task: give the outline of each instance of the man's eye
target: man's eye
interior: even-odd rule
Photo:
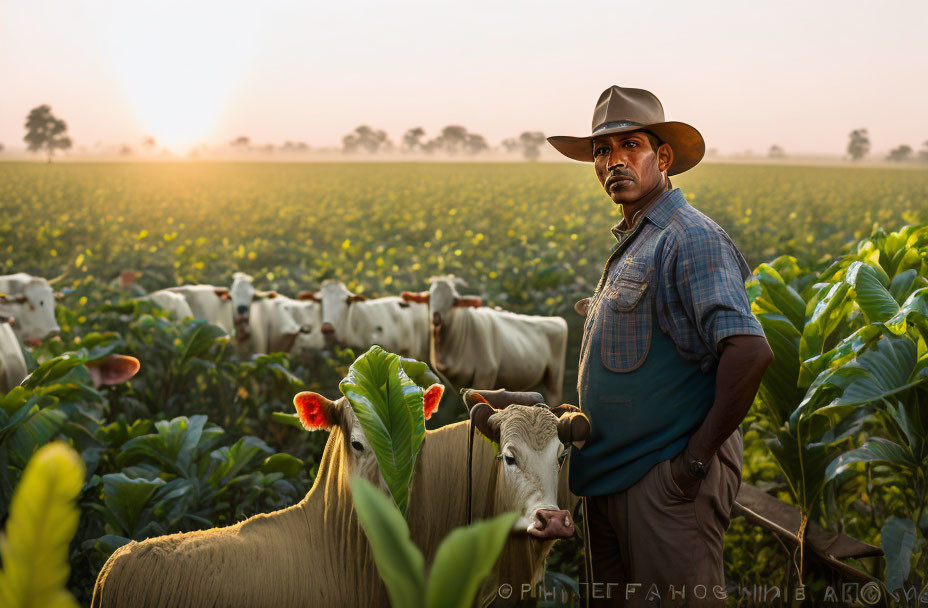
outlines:
[[[626,141],[624,145],[627,147],[629,146],[636,147],[638,146],[638,143],[634,141],[630,140],[628,141]]]
[[[599,156],[607,152],[608,152],[608,148],[604,147],[600,147],[595,150],[594,154],[595,156]]]

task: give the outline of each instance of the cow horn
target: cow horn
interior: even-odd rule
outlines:
[[[352,294],[346,297],[346,303],[351,303],[359,301],[364,301],[368,299],[367,297],[361,294]]]
[[[477,401],[476,397],[483,399],[497,409],[502,409],[510,405],[519,405],[532,406],[539,403],[544,404],[544,398],[540,393],[528,391],[508,391],[504,389],[490,390],[465,389],[462,393],[468,406],[473,405]]]
[[[470,411],[470,416],[471,424],[477,428],[483,435],[495,443],[499,443],[500,438],[499,425],[490,423],[490,418],[498,411],[478,395],[479,401],[474,404]]]
[[[571,444],[578,448],[582,448],[591,430],[591,425],[589,420],[586,415],[580,412],[567,412],[560,416],[557,423],[558,435],[559,440],[564,444]]]

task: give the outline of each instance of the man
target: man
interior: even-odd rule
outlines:
[[[724,605],[725,588],[722,558],[724,534],[741,480],[742,440],[739,428],[773,355],[750,308],[743,281],[751,272],[738,248],[720,226],[688,204],[680,190],[672,188],[669,177],[692,168],[701,160],[706,146],[698,130],[682,122],[666,122],[660,101],[646,90],[613,86],[602,93],[594,111],[592,135],[585,137],[554,136],[547,139],[559,152],[575,160],[590,161],[607,194],[621,207],[622,220],[611,229],[616,241],[593,296],[578,303],[577,311],[586,314],[578,377],[580,408],[589,416],[593,430],[584,448],[571,454],[570,490],[584,497],[588,550],[593,584],[588,589],[593,605]]]

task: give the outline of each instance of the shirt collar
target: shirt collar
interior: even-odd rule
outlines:
[[[628,229],[624,218],[612,227],[612,231],[617,240],[621,241],[627,236],[629,232],[633,231],[646,219],[661,229],[665,228],[671,218],[680,207],[687,204],[680,188],[674,188],[663,193],[653,201],[643,210],[639,211],[640,216],[632,229]]]

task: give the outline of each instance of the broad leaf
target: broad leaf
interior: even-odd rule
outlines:
[[[800,345],[800,359],[804,361],[824,352],[824,345],[828,338],[837,328],[844,319],[853,306],[853,301],[847,296],[851,287],[848,283],[838,282],[831,286],[826,294],[816,305],[808,321],[803,329]]]
[[[875,342],[876,343],[844,367],[862,371],[845,389],[842,395],[832,402],[831,406],[842,405],[857,405],[878,401],[911,387],[928,378],[919,379],[910,377],[916,366],[916,345],[904,337],[891,337],[887,335]]]
[[[428,608],[468,608],[473,605],[481,584],[493,568],[518,517],[518,513],[512,512],[499,515],[489,520],[452,530],[438,548],[429,573],[426,592]]]
[[[165,485],[165,481],[159,478],[151,479],[137,478],[131,479],[123,473],[103,475],[104,492],[104,503],[113,517],[121,532],[127,537],[134,538],[137,525],[141,514],[152,494],[160,487]]]
[[[297,477],[303,467],[303,461],[286,453],[279,453],[268,457],[262,462],[261,471],[266,474],[278,472],[283,474],[287,478]]]
[[[755,272],[759,284],[762,290],[762,295],[754,300],[752,307],[756,315],[766,313],[784,315],[800,333],[805,323],[805,303],[799,294],[789,286],[774,268],[766,264],[760,264]]]
[[[78,526],[79,512],[74,503],[81,490],[84,476],[83,465],[78,455],[66,445],[57,443],[43,446],[29,462],[13,497],[4,535],[0,541],[0,553],[3,569],[0,573],[0,606],[7,608],[47,607],[52,608],[76,608],[78,604],[65,587],[69,574],[68,548]]]
[[[887,463],[904,469],[918,468],[910,449],[886,439],[878,437],[872,437],[863,446],[840,455],[829,464],[825,474],[826,481],[830,481],[853,463],[861,462],[876,463]]]
[[[404,518],[390,499],[374,486],[362,478],[356,476],[351,483],[353,501],[359,521],[369,541],[377,569],[386,586],[391,605],[395,607],[414,608],[423,606],[425,594],[425,576],[424,559],[421,553],[411,540],[408,527]]]
[[[907,329],[907,322],[921,323],[923,327],[928,327],[928,288],[923,288],[914,292],[908,297],[895,315],[885,321],[885,325],[894,333],[898,335],[904,334]],[[928,337],[927,331],[924,337]]]
[[[424,390],[409,378],[402,368],[399,356],[385,351],[378,346],[373,346],[350,366],[348,376],[339,383],[340,390],[347,398],[365,433],[367,439],[377,458],[381,473],[397,505],[405,516],[408,506],[409,489],[417,456],[425,435],[423,404]]]
[[[899,311],[899,305],[881,281],[873,266],[862,262],[855,262],[848,268],[844,280],[855,288],[857,305],[864,313],[870,322],[882,322],[888,320]]]
[[[887,588],[891,591],[902,588],[910,572],[911,558],[916,542],[916,528],[914,522],[908,519],[892,517],[887,519],[881,530],[881,546],[884,551],[886,563],[884,577]]]
[[[781,426],[793,411],[801,398],[803,392],[796,386],[799,375],[799,345],[801,334],[784,316],[771,314],[760,314],[758,317],[770,346],[774,353],[774,360],[764,374],[758,394],[759,401],[767,408],[768,413],[773,419],[775,428]]]

